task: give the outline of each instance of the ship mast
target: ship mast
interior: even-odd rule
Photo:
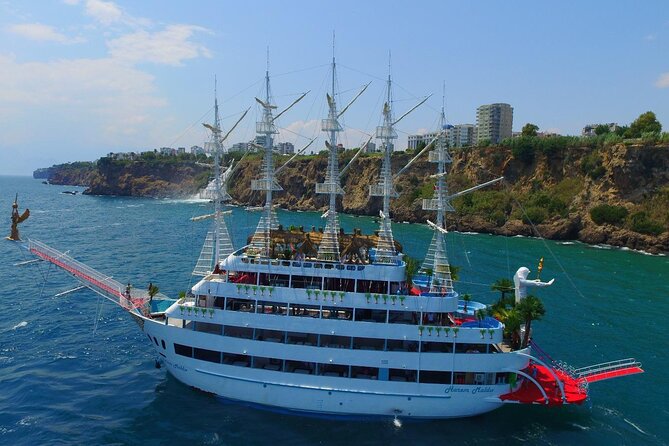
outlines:
[[[225,213],[221,211],[221,204],[231,199],[227,191],[227,180],[232,170],[232,164],[222,175],[220,171],[221,156],[224,151],[223,143],[234,129],[245,116],[248,110],[244,113],[226,135],[222,136],[221,126],[217,96],[217,81],[215,77],[215,84],[214,125],[204,124],[204,126],[212,132],[212,141],[205,144],[205,150],[214,156],[214,214],[193,218],[197,220],[213,217],[214,221],[212,229],[207,234],[200,256],[192,274],[200,276],[205,276],[213,271],[212,265],[217,265],[222,257],[226,257],[232,253],[234,249],[224,217]]]
[[[331,94],[326,94],[329,109],[328,117],[322,120],[322,129],[328,136],[330,141],[325,143],[329,150],[328,164],[325,181],[316,185],[316,193],[329,195],[329,206],[326,214],[327,222],[319,248],[317,256],[319,260],[340,261],[339,240],[339,225],[336,204],[337,195],[343,195],[344,192],[340,185],[338,158],[338,147],[337,134],[343,130],[338,120],[336,100],[336,63],[334,51],[334,33],[333,36],[332,77]]]
[[[276,174],[273,157],[273,135],[278,134],[274,121],[305,97],[308,92],[304,93],[274,117],[273,112],[277,107],[271,103],[271,94],[269,72],[269,51],[268,51],[265,81],[265,100],[256,99],[263,109],[262,119],[256,123],[256,133],[264,137],[264,143],[261,147],[264,153],[263,158],[262,179],[252,180],[251,189],[257,191],[265,191],[265,202],[260,220],[246,253],[251,256],[270,257],[271,251],[271,231],[278,229],[278,219],[272,204],[273,192],[283,190],[276,180]]]
[[[383,125],[376,128],[376,138],[380,140],[384,151],[384,155],[381,173],[381,177],[379,183],[375,185],[371,185],[369,190],[370,196],[379,196],[383,197],[383,209],[380,214],[381,219],[379,235],[376,252],[375,263],[381,263],[394,264],[397,260],[397,255],[392,231],[390,215],[390,199],[395,198],[399,196],[393,185],[393,179],[391,167],[391,155],[394,148],[394,141],[398,136],[394,128],[392,108],[392,85],[389,60],[389,72],[387,82],[387,98],[383,108]]]
[[[426,274],[431,272],[432,278],[429,292],[443,294],[453,292],[452,277],[446,251],[445,238],[446,231],[445,224],[445,212],[455,211],[449,200],[446,178],[446,166],[452,162],[448,149],[446,130],[445,103],[445,86],[444,86],[438,136],[437,137],[435,150],[429,152],[429,162],[436,163],[438,168],[437,179],[433,199],[423,199],[422,206],[424,210],[436,210],[436,226],[433,237],[420,272]]]

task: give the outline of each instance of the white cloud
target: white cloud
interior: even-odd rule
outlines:
[[[80,0],[62,0],[63,2],[64,3],[71,6],[78,5],[80,2]]]
[[[107,44],[111,54],[115,59],[131,62],[149,62],[176,66],[181,65],[184,60],[202,57],[211,58],[211,53],[207,48],[190,40],[195,32],[208,32],[207,29],[197,26],[180,24],[167,26],[164,30],[153,33],[143,30],[131,34],[127,34],[115,39],[110,40]]]
[[[649,34],[645,36],[644,39],[648,41],[652,41],[656,40],[657,37],[656,34]]]
[[[669,72],[668,72],[661,74],[658,78],[655,83],[656,88],[669,88]]]
[[[99,0],[87,0],[85,7],[85,13],[104,25],[109,25],[120,20],[123,16],[123,11],[115,3]]]
[[[71,43],[77,43],[83,40],[79,38],[70,38],[63,34],[58,32],[54,27],[38,23],[25,23],[23,24],[17,24],[9,26],[7,30],[12,33],[35,41],[47,41],[70,44]]]
[[[49,118],[44,124],[35,119],[31,124],[37,127],[67,122],[81,126],[79,136],[87,134],[97,134],[102,138],[110,138],[114,141],[122,141],[124,136],[140,133],[147,124],[152,111],[166,105],[166,101],[155,94],[153,83],[153,76],[110,58],[61,60],[50,62],[18,62],[12,57],[0,54],[0,84],[4,86],[0,91],[0,116],[4,119],[20,119],[31,115]],[[2,133],[12,133],[12,128],[5,128]]]

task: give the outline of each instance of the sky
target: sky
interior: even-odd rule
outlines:
[[[0,1],[0,175],[29,175],[34,169],[58,163],[96,159],[110,152],[141,151],[164,147],[192,147],[209,139],[202,122],[212,122],[215,76],[223,127],[230,128],[245,109],[251,110],[226,143],[251,140],[260,111],[253,98],[262,95],[268,60],[273,100],[281,111],[306,90],[310,93],[277,121],[280,129],[277,141],[293,142],[298,150],[315,137],[320,138],[309,148],[318,151],[325,147],[319,121],[326,116],[325,93],[331,89],[330,77],[333,46],[337,64],[336,98],[341,110],[369,81],[369,87],[342,117],[345,130],[339,139],[347,148],[361,145],[380,123],[388,72],[392,73],[393,110],[397,118],[429,94],[429,100],[399,123],[397,148],[405,148],[407,135],[435,130],[443,103],[449,124],[474,123],[477,106],[502,101],[514,106],[514,131],[531,121],[545,131],[578,135],[585,124],[608,122],[628,124],[644,111],[654,110],[665,131],[669,130],[669,2],[663,0],[621,1],[383,1],[341,0],[337,2],[293,1],[122,1],[78,0]]]

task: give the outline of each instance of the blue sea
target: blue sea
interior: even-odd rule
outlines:
[[[408,422],[396,428],[390,419],[370,421],[310,418],[268,411],[229,402],[184,386],[155,365],[154,350],[133,321],[123,311],[86,289],[59,297],[54,296],[77,285],[71,277],[45,264],[14,265],[30,258],[20,243],[0,240],[0,292],[4,315],[0,320],[0,444],[7,445],[172,445],[248,445],[455,444],[567,444],[610,445],[668,444],[669,415],[669,258],[612,248],[511,237],[451,233],[448,246],[451,263],[461,267],[458,291],[472,293],[474,300],[490,303],[499,296],[489,288],[497,278],[511,277],[520,265],[535,271],[539,258],[545,257],[542,279],[556,278],[554,286],[538,290],[547,310],[544,319],[535,323],[534,339],[552,356],[577,367],[635,356],[647,373],[591,384],[591,402],[579,408],[507,405],[491,413],[467,419]],[[165,200],[61,194],[65,190],[84,190],[80,188],[47,185],[27,177],[0,177],[0,231],[9,233],[11,204],[18,191],[21,210],[30,207],[31,217],[20,226],[22,238],[36,238],[121,281],[141,288],[152,282],[171,297],[193,284],[190,273],[198,257],[208,223],[191,223],[189,218],[210,212],[210,205],[196,200]],[[424,224],[394,224],[394,233],[408,255],[423,257],[432,234]],[[260,216],[234,207],[229,222],[236,246],[242,246]],[[278,212],[283,225],[323,226],[318,213]],[[342,216],[342,227],[370,232],[378,227],[373,218]]]

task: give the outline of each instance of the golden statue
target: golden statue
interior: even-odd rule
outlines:
[[[18,193],[12,206],[12,210],[11,221],[12,221],[11,228],[11,234],[6,238],[9,240],[16,241],[20,241],[20,237],[18,228],[18,224],[22,223],[24,221],[29,217],[30,213],[29,209],[26,209],[20,216],[18,209]]]

